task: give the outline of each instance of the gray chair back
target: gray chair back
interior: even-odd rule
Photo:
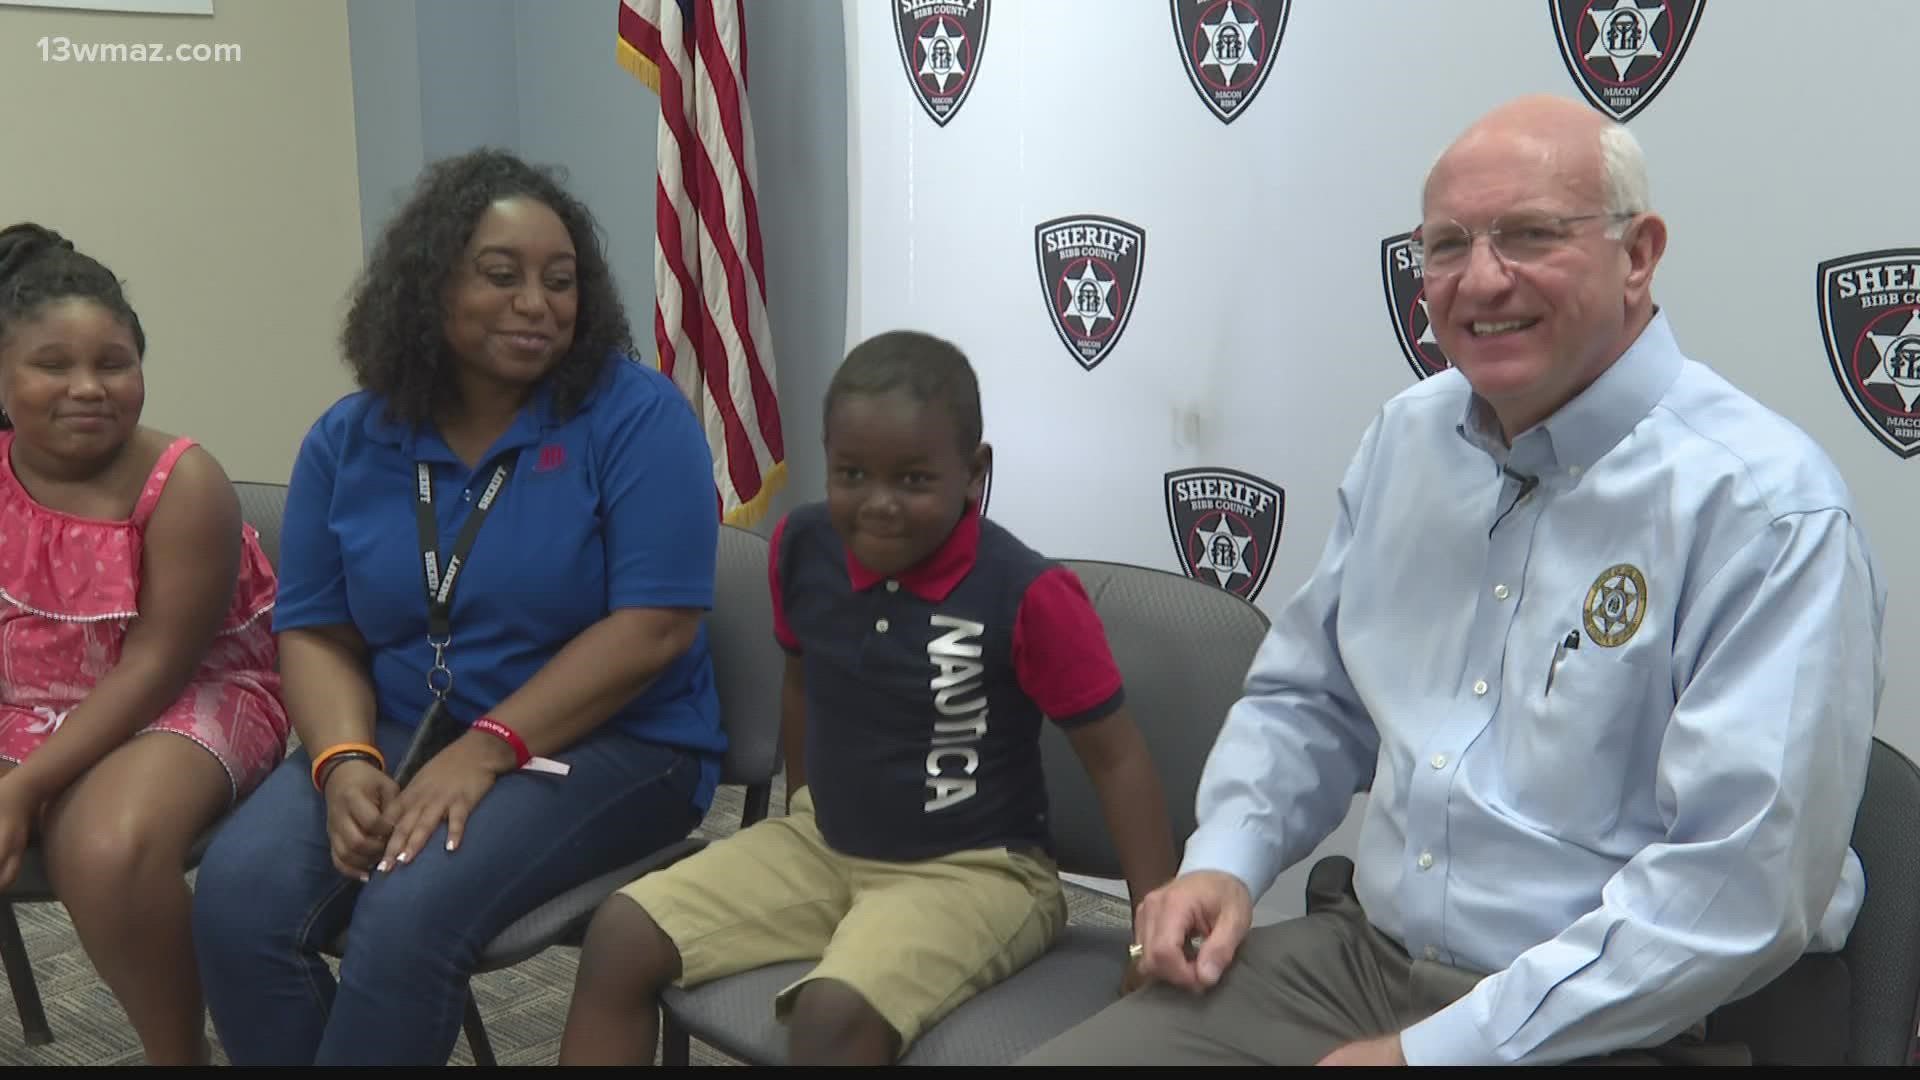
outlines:
[[[255,529],[264,553],[275,570],[279,569],[279,553],[282,521],[287,493],[287,485],[278,483],[243,481],[236,481],[232,483],[238,496],[242,520]]]
[[[714,609],[705,623],[723,721],[730,741],[720,782],[748,786],[768,784],[781,766],[780,703],[785,657],[774,636],[768,570],[769,540],[747,529],[725,524],[721,525],[717,557]]]
[[[1916,837],[1920,837],[1920,768],[1898,750],[1876,738],[1873,743],[1865,792],[1852,835],[1852,845],[1863,864],[1868,890],[1844,952],[1851,978],[1852,1013],[1849,1064],[1909,1065],[1920,1008],[1920,852],[1916,852]]]
[[[1709,1037],[1746,1043],[1758,1065],[1910,1065],[1920,1016],[1920,857],[1916,857],[1914,838],[1920,835],[1920,767],[1877,737],[1872,744],[1864,793],[1850,840],[1862,863],[1867,886],[1862,906],[1841,954],[1808,954],[1759,991],[1718,1009],[1708,1020]]]
[[[1164,791],[1178,853],[1195,828],[1195,796],[1200,776],[1228,710],[1240,696],[1248,670],[1270,624],[1256,605],[1219,587],[1166,571],[1107,561],[1067,560],[1065,564],[1079,576],[1102,622],[1125,685],[1128,710],[1144,737]],[[1062,871],[1112,880],[1123,877],[1095,789],[1062,730],[1047,722],[1042,733],[1042,752],[1051,808],[1052,833]]]

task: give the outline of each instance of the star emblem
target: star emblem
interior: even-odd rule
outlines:
[[[1433,327],[1427,300],[1423,294],[1417,302],[1422,328],[1416,344],[1422,346],[1433,346],[1436,352],[1439,350],[1439,344],[1433,332]]]
[[[1082,323],[1083,333],[1090,335],[1096,323],[1102,320],[1111,320],[1115,317],[1110,304],[1109,295],[1115,283],[1111,278],[1103,279],[1095,274],[1092,259],[1082,260],[1080,276],[1062,276],[1062,284],[1066,286],[1066,308],[1058,314],[1064,319],[1077,319]]]
[[[942,94],[947,90],[949,81],[963,78],[966,74],[961,62],[961,49],[965,41],[964,34],[949,33],[947,19],[943,16],[935,18],[933,32],[917,37],[922,59],[918,72],[921,77],[935,79]]]
[[[1200,62],[1202,66],[1211,66],[1219,69],[1224,82],[1230,86],[1235,84],[1237,70],[1242,67],[1255,68],[1259,65],[1252,47],[1252,35],[1261,28],[1258,20],[1246,23],[1238,20],[1236,3],[1227,3],[1219,23],[1201,23],[1201,29],[1208,39],[1207,53]]]
[[[1615,6],[1607,9],[1589,8],[1586,13],[1594,23],[1597,33],[1594,43],[1585,54],[1586,59],[1605,59],[1611,61],[1618,80],[1624,82],[1633,62],[1642,57],[1658,59],[1663,55],[1654,43],[1653,31],[1655,24],[1666,12],[1665,5],[1658,3],[1646,8],[1639,7],[1637,0],[1616,0]]]
[[[1235,575],[1252,575],[1244,559],[1244,551],[1252,536],[1239,535],[1231,529],[1226,514],[1215,514],[1214,528],[1197,530],[1196,535],[1201,544],[1200,557],[1194,561],[1195,571],[1208,570],[1213,572],[1220,587],[1225,588]]]
[[[1863,381],[1864,386],[1886,386],[1891,388],[1900,399],[1905,410],[1911,412],[1920,398],[1920,307],[1910,313],[1907,323],[1898,331],[1890,334],[1867,333],[1867,337],[1877,354],[1877,362],[1873,370]]]

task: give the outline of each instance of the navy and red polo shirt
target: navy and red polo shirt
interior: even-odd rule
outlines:
[[[857,857],[906,861],[995,846],[1052,851],[1047,795],[1038,740],[1043,717],[1065,728],[1104,718],[1122,705],[1125,691],[1098,616],[1073,571],[1033,551],[971,505],[940,549],[893,579],[874,574],[857,562],[831,525],[824,502],[796,509],[778,523],[772,535],[769,572],[777,640],[805,669],[805,771],[821,833],[834,850]]]

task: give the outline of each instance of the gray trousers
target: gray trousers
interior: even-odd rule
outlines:
[[[1019,1065],[1311,1065],[1344,1044],[1405,1029],[1466,995],[1483,975],[1442,964],[1413,958],[1369,923],[1352,891],[1351,864],[1342,860],[1316,869],[1309,882],[1308,915],[1252,930],[1219,982],[1203,995],[1159,983],[1143,988],[1031,1052]],[[1703,1023],[1664,1046],[1626,1051],[1575,1064],[1752,1064],[1745,1045],[1703,1041]]]

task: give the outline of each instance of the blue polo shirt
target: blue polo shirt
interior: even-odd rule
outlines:
[[[340,399],[309,429],[293,469],[284,520],[275,631],[350,623],[367,642],[378,714],[386,720],[415,725],[432,698],[424,679],[433,662],[414,502],[416,459],[430,464],[443,561],[502,453],[521,450],[512,474],[481,528],[454,590],[447,664],[455,678],[448,702],[455,716],[471,723],[518,689],[577,635],[620,607],[712,608],[718,529],[710,450],[688,402],[671,380],[634,360],[614,358],[581,408],[565,420],[556,417],[544,384],[474,470],[462,463],[431,425],[394,424],[383,416],[384,400],[364,391]],[[687,748],[708,757],[698,805],[709,805],[725,745],[704,625],[689,649],[607,722],[637,737]]]

